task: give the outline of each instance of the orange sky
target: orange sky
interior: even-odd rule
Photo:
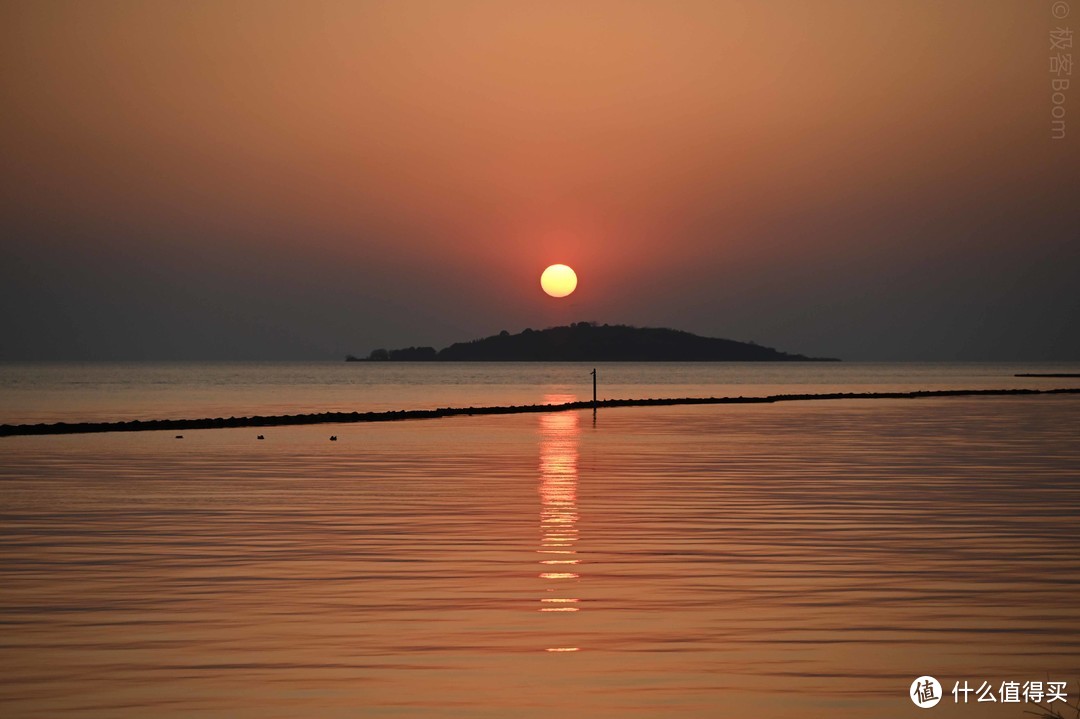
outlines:
[[[1065,141],[1050,141],[1049,9],[1028,1],[624,2],[7,2],[0,5],[2,294],[0,358],[331,357],[399,344],[441,344],[499,331],[585,319],[671,326],[804,352],[856,358],[1080,357],[1077,295],[1080,113]],[[562,304],[541,294],[538,273],[555,261],[578,270],[580,290]]]

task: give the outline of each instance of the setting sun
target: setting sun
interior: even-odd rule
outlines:
[[[573,269],[566,265],[560,264],[555,264],[546,268],[542,274],[540,282],[542,288],[548,295],[558,298],[567,296],[575,291],[577,284],[577,276]]]

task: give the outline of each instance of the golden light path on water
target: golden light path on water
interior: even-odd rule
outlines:
[[[0,469],[0,715],[16,717],[363,717],[667,719],[751,716],[764,719],[915,716],[908,690],[915,676],[934,675],[946,692],[933,717],[1011,719],[1024,716],[1024,704],[953,704],[953,682],[1068,681],[1069,699],[1077,697],[1080,600],[1080,446],[1076,441],[1080,399],[999,397],[718,407],[646,408],[489,417],[335,428],[299,427],[267,431],[263,442],[250,430],[156,433],[6,438]],[[536,395],[555,402],[573,386],[554,382]]]
[[[541,570],[539,578],[545,582],[545,596],[541,597],[539,612],[569,614],[580,612],[580,599],[574,591],[580,578],[580,558],[576,551],[578,510],[577,506],[579,413],[570,412],[540,415],[539,479],[541,540],[539,549]],[[558,404],[574,401],[575,396],[550,394],[545,396],[545,404]],[[577,652],[580,646],[552,646],[545,649],[549,652]]]

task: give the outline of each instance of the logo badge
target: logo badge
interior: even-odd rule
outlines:
[[[940,683],[932,676],[921,676],[913,681],[911,685],[909,695],[913,703],[920,708],[930,708],[936,706],[940,701],[942,697],[942,688]]]

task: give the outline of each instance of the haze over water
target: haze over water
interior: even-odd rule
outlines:
[[[219,716],[528,717],[917,716],[907,686],[920,674],[937,676],[948,694],[934,716],[1022,717],[1024,705],[953,705],[953,681],[1066,680],[1073,700],[1080,671],[1080,533],[1074,520],[1080,511],[1080,400],[1073,396],[815,402],[760,406],[640,408],[528,415],[382,424],[195,431],[178,440],[164,432],[2,439],[0,469],[1,705],[4,716]],[[577,384],[530,384],[528,368],[493,367],[510,395],[557,403],[588,394],[579,365],[549,368],[577,378]],[[458,388],[426,391],[429,402],[452,403],[472,368],[465,366]],[[787,386],[818,373],[842,370],[789,366]],[[672,366],[666,376],[708,378],[706,367]],[[678,394],[717,393],[718,383],[667,387]],[[968,382],[998,384],[978,367],[966,369]],[[747,371],[752,384],[766,386],[771,367]],[[832,378],[867,376],[856,366]]]

